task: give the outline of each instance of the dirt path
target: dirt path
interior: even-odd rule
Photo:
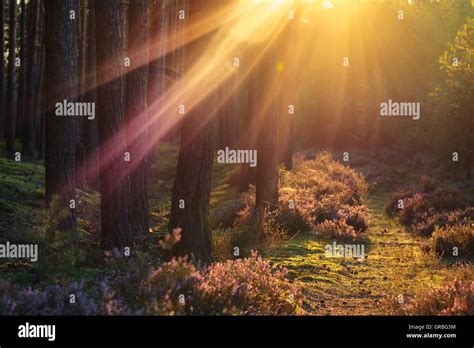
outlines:
[[[420,288],[425,288],[433,283],[439,285],[451,281],[459,271],[459,267],[449,265],[422,252],[420,246],[423,240],[406,231],[397,221],[388,218],[384,213],[384,205],[388,197],[387,193],[368,196],[367,204],[370,216],[370,226],[368,232],[369,243],[365,243],[365,254],[367,258],[363,261],[344,258],[326,258],[324,247],[334,241],[324,241],[309,233],[295,238],[267,252],[271,260],[288,268],[292,278],[302,283],[304,295],[304,307],[308,314],[323,315],[358,315],[385,314],[378,301],[387,295],[411,295]]]

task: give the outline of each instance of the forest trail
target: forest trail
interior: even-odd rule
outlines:
[[[448,263],[437,260],[421,250],[422,239],[407,231],[398,222],[385,215],[384,206],[389,196],[387,193],[370,194],[366,203],[369,210],[370,222],[368,232],[368,241],[364,242],[366,259],[362,261],[344,258],[326,258],[325,253],[325,246],[334,242],[330,240],[323,240],[319,237],[307,232],[266,252],[272,261],[288,268],[291,278],[301,283],[304,297],[304,308],[308,314],[319,315],[386,315],[378,302],[387,295],[412,294],[421,287],[426,287],[433,283],[439,285],[451,281],[457,273]]]

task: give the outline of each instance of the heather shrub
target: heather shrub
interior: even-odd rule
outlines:
[[[154,314],[170,315],[193,314],[193,306],[200,300],[194,298],[198,296],[196,289],[200,281],[202,281],[202,276],[196,268],[184,258],[174,258],[159,267],[158,269],[151,271],[148,281],[149,309]]]
[[[205,269],[198,269],[183,258],[173,259],[151,272],[149,280],[150,306],[151,312],[155,314],[178,315],[182,314],[193,315],[283,315],[296,314],[300,311],[301,295],[299,288],[287,281],[287,270],[281,267],[272,265],[268,260],[264,260],[255,253],[252,253],[251,257],[247,258],[214,263]]]
[[[444,315],[448,316],[457,315],[474,315],[474,281],[470,280],[466,280],[456,279],[453,283],[441,288],[425,291],[408,300],[400,301],[399,297],[392,297],[388,299],[386,306],[390,314],[395,315],[416,315],[435,316]]]
[[[443,228],[436,227],[431,237],[431,249],[436,256],[446,258],[455,256],[459,256],[461,257],[471,255],[474,251],[474,230],[472,226],[468,225],[456,225]],[[457,255],[453,255],[455,249],[457,251]]]
[[[402,224],[407,225],[411,225],[417,223],[421,221],[426,217],[428,212],[434,212],[433,207],[430,207],[429,202],[425,198],[423,194],[419,193],[415,193],[412,197],[405,199],[403,207],[399,212],[399,219]]]
[[[364,239],[364,235],[362,232],[358,231],[352,226],[347,224],[346,220],[326,220],[316,226],[316,233],[326,238],[330,239],[343,240],[347,240],[351,241],[360,240]]]
[[[399,200],[401,200],[405,201],[405,199],[410,198],[416,193],[415,189],[412,187],[409,187],[402,189],[391,194],[391,196],[385,207],[385,211],[387,215],[392,216],[393,216],[399,212],[400,210],[398,207]]]
[[[249,258],[217,263],[209,267],[204,275],[204,279],[197,287],[200,299],[196,305],[199,309],[199,314],[264,315],[286,315],[297,314],[302,301],[300,290],[286,280],[287,270],[278,266],[271,265],[269,261],[261,258],[255,253]]]
[[[57,279],[57,285],[30,287],[22,287],[6,282],[0,282],[0,315],[141,315],[145,314],[166,315],[244,314],[249,315],[295,314],[300,310],[301,296],[299,289],[287,280],[287,270],[278,266],[271,265],[269,261],[264,260],[255,253],[251,253],[251,257],[227,262],[217,262],[207,267],[193,265],[186,257],[172,258],[167,262],[149,258],[147,254],[135,251],[133,257],[127,257],[117,250],[106,251],[103,262],[105,266],[104,274],[93,279],[84,280],[79,283]],[[159,244],[166,254],[180,239],[180,229],[175,229],[171,234],[167,234]],[[75,300],[70,302],[73,294]]]
[[[214,238],[214,245],[218,248],[217,253],[221,255],[223,247],[228,256],[223,259],[229,259],[232,254],[232,249],[237,246],[246,255],[250,255],[250,250],[262,242],[265,246],[269,246],[289,238],[289,234],[283,223],[280,223],[278,218],[279,214],[279,210],[270,211],[265,209],[263,223],[260,231],[259,228],[255,208],[247,205],[245,208],[238,212],[232,228],[230,229],[217,231],[217,235]],[[259,239],[260,232],[262,238]]]
[[[469,225],[474,216],[474,208],[468,207],[469,203],[462,195],[461,191],[446,190],[442,189],[438,190],[434,190],[431,179],[425,179],[423,189],[405,189],[397,192],[392,195],[385,209],[386,213],[391,216],[398,215],[400,222],[405,225],[413,227],[420,235],[428,236],[432,234],[436,227],[447,227],[457,225]],[[399,200],[403,200],[403,208],[399,210],[398,205]]]
[[[368,221],[367,208],[364,206],[354,206],[344,205],[338,212],[338,219],[346,222],[347,225],[351,226],[358,232],[363,232],[367,230],[368,226]]]
[[[300,232],[309,230],[310,226],[308,222],[304,217],[301,211],[307,203],[302,200],[300,195],[297,205],[295,201],[295,196],[296,190],[289,187],[285,187],[280,189],[279,196],[279,205],[280,207],[276,216],[276,220],[290,235],[294,235]]]
[[[280,187],[279,210],[276,218],[286,230],[290,230],[295,233],[299,231],[311,229],[327,230],[329,235],[347,236],[356,237],[357,232],[361,232],[367,230],[367,215],[364,208],[360,207],[363,195],[367,192],[367,186],[363,178],[352,169],[334,160],[326,153],[321,153],[313,160],[299,161],[292,172],[286,172],[281,176]],[[339,224],[325,221],[337,221],[342,220]]]
[[[415,229],[422,235],[426,236],[430,236],[432,234],[436,227],[448,227],[456,225],[469,225],[471,220],[474,220],[474,208],[467,208],[463,210],[456,210],[452,212],[446,213],[437,213],[431,216],[427,214],[426,215],[424,220],[414,225]]]
[[[73,282],[67,287],[63,287],[59,285],[50,285],[42,289],[22,288],[18,286],[14,286],[7,282],[0,282],[0,315],[86,315],[109,314],[131,314],[114,296],[109,287],[103,283],[98,284],[95,288],[87,293],[84,284]],[[71,295],[75,297],[71,301]]]

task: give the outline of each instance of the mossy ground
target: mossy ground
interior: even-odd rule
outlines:
[[[395,220],[387,217],[384,212],[384,206],[388,198],[388,193],[369,194],[367,202],[370,214],[370,226],[368,232],[369,241],[364,252],[368,257],[363,261],[341,258],[329,258],[325,256],[325,245],[334,241],[321,240],[315,235],[308,233],[297,237],[267,252],[267,256],[274,262],[286,267],[290,270],[290,276],[303,287],[304,299],[304,307],[308,314],[321,315],[386,315],[380,301],[388,295],[412,296],[416,293],[433,286],[441,286],[449,283],[467,267],[471,270],[474,279],[474,268],[470,263],[462,267],[458,264],[445,262],[423,252],[421,246],[424,240],[408,231]]]

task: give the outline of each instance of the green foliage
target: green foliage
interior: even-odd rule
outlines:
[[[429,132],[438,139],[434,144],[439,152],[446,160],[450,160],[451,152],[457,152],[461,155],[459,159],[469,174],[474,164],[474,153],[472,149],[472,134],[474,130],[472,120],[474,109],[472,101],[474,97],[474,74],[472,66],[472,61],[474,42],[474,18],[468,17],[452,41],[448,43],[446,50],[439,59],[440,68],[443,73],[440,83],[430,94],[433,115]]]

